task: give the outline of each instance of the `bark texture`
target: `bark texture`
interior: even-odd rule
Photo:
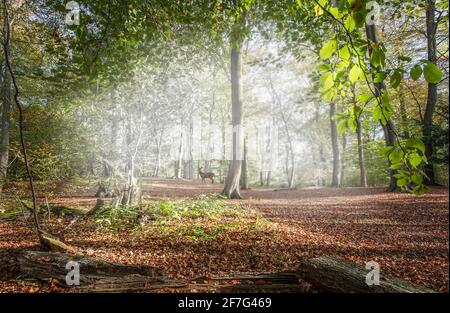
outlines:
[[[366,282],[366,276],[371,271],[365,269],[365,267],[342,260],[326,256],[316,258],[303,260],[298,269],[298,273],[299,277],[310,283],[320,291],[338,293],[431,293],[434,291],[414,285],[396,278],[391,277],[380,272],[380,284],[369,286]]]

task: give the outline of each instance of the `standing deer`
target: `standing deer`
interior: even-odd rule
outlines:
[[[212,185],[214,182],[214,178],[215,174],[211,172],[202,172],[202,167],[199,167],[198,169],[200,177],[202,178],[202,183],[204,183],[206,178],[211,179]]]

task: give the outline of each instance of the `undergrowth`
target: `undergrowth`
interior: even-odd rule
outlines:
[[[94,227],[101,233],[126,233],[130,235],[146,236],[177,239],[182,238],[190,240],[216,240],[223,233],[237,231],[241,233],[256,233],[269,230],[271,224],[253,209],[229,202],[221,195],[206,194],[183,200],[177,201],[164,200],[152,202],[139,206],[122,207],[104,206],[97,206],[88,212],[78,209],[55,205],[39,205],[39,214],[42,220],[67,217],[71,218],[78,216],[83,220]],[[0,219],[26,218],[31,216],[31,204],[18,199],[14,206],[9,209],[0,209]]]
[[[240,229],[246,231],[263,231],[269,223],[254,210],[237,205],[229,204],[224,197],[210,194],[179,201],[173,201],[165,200],[157,202],[153,202],[140,206],[126,208],[122,207],[104,207],[96,211],[95,216],[98,230],[102,232],[126,232],[137,235],[145,234],[152,237],[171,238],[183,238],[195,240],[215,240],[224,232]]]

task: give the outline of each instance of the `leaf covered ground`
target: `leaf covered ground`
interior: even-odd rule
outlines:
[[[130,264],[145,264],[163,268],[170,278],[179,279],[199,276],[224,275],[240,272],[268,272],[295,269],[302,258],[326,255],[336,256],[361,264],[374,260],[380,264],[381,271],[437,291],[448,292],[449,283],[448,268],[449,248],[448,243],[449,197],[447,188],[433,188],[422,197],[404,193],[388,193],[382,188],[359,188],[278,190],[257,188],[243,192],[244,200],[230,201],[214,195],[222,190],[220,184],[202,184],[198,182],[156,179],[145,179],[143,184],[145,205],[138,210],[100,210],[94,215],[83,215],[95,205],[95,188],[62,185],[46,199],[41,197],[43,228],[63,236],[66,242],[76,247],[83,253],[119,263]],[[15,191],[5,195],[0,207],[0,292],[53,292],[51,286],[19,277],[12,255],[18,251],[37,248],[37,238],[30,227],[31,221],[28,213]],[[44,186],[41,195],[46,192]]]

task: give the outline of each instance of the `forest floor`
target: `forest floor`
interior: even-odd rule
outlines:
[[[43,218],[44,228],[64,235],[65,241],[78,248],[85,254],[124,264],[145,264],[160,267],[172,278],[176,279],[204,275],[221,275],[240,272],[270,272],[295,269],[302,258],[326,255],[339,257],[363,265],[370,261],[379,262],[382,275],[387,273],[413,283],[442,292],[449,292],[449,198],[448,187],[435,187],[422,197],[404,193],[387,193],[384,188],[306,188],[294,190],[277,190],[269,188],[254,188],[242,192],[244,200],[224,200],[229,205],[238,205],[245,213],[187,221],[172,222],[134,231],[119,229],[114,232],[99,230],[99,221],[89,223],[86,219],[75,220],[69,215]],[[0,214],[0,292],[44,292],[53,291],[49,285],[17,279],[14,262],[10,256],[18,251],[36,249],[38,244],[35,234],[29,226],[31,222],[29,216],[22,214],[7,218]],[[147,203],[168,200],[177,202],[207,194],[220,193],[222,186],[198,181],[146,178],[143,183],[143,201]],[[70,187],[63,184],[56,186],[48,201],[51,206],[57,205],[87,211],[95,205],[95,187]],[[14,204],[14,190],[18,190],[17,186],[9,186],[10,193],[6,192],[4,196],[12,201],[0,203],[0,213],[8,212],[6,206]]]

